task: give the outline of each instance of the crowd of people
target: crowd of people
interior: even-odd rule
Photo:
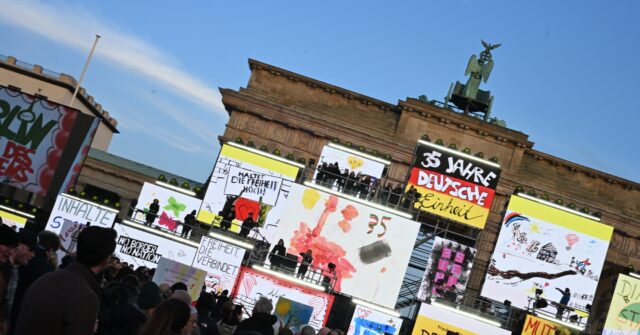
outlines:
[[[357,173],[346,168],[341,169],[338,162],[331,163],[323,162],[318,168],[315,177],[315,182],[320,185],[352,196],[371,201],[376,201],[392,207],[395,207],[407,210],[417,201],[421,198],[421,194],[412,186],[405,192],[401,184],[386,183],[384,186],[380,180],[359,172]]]
[[[158,285],[152,281],[155,270],[141,266],[137,268],[113,256],[116,246],[117,233],[112,229],[92,226],[86,227],[79,232],[75,253],[66,255],[59,263],[56,254],[61,245],[60,237],[53,232],[42,231],[37,234],[28,227],[17,231],[0,223],[0,335],[14,334],[19,335],[46,334],[84,335],[88,334],[121,335],[293,335],[291,329],[273,314],[274,306],[270,299],[262,298],[256,301],[250,317],[243,319],[243,315],[249,314],[242,305],[234,305],[227,289],[219,293],[206,291],[204,286],[196,303],[192,303],[186,284],[178,283]],[[317,334],[328,335],[344,335],[342,331],[323,328]],[[316,331],[310,326],[305,326],[296,333],[303,335],[316,335]]]

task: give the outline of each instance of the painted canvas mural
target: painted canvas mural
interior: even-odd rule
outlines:
[[[424,274],[418,294],[418,299],[423,300],[430,296],[434,296],[440,298],[448,298],[452,294],[454,297],[460,294],[464,293],[466,286],[476,253],[476,249],[467,246],[444,238],[436,237],[431,252],[428,264]]]
[[[308,324],[318,330],[324,326],[334,299],[331,294],[315,290],[299,285],[294,284],[249,268],[243,268],[239,277],[239,282],[233,295],[235,304],[240,304],[244,306],[244,313],[243,318],[248,318],[257,300],[261,297],[265,297],[271,300],[274,306],[281,297],[313,307],[313,311],[309,320]]]
[[[501,328],[469,317],[447,309],[438,306],[422,303],[411,335],[446,335],[450,332],[454,334],[463,335],[511,335],[511,331],[506,330]]]
[[[282,238],[289,253],[298,254],[312,250],[313,264],[317,268],[328,269],[329,263],[335,264],[336,279],[334,289],[349,295],[385,306],[394,308],[419,228],[418,223],[389,212],[295,183],[292,188],[285,211],[288,214],[282,217],[276,240]]]
[[[224,290],[231,292],[235,284],[240,271],[240,266],[245,255],[245,249],[223,241],[213,238],[207,236],[203,236],[192,265],[207,272],[207,276],[205,282],[208,291],[213,291],[220,292]]]
[[[147,212],[154,199],[158,199],[160,210],[151,225],[162,227],[171,231],[178,232],[182,232],[182,225],[185,216],[194,210],[198,211],[202,201],[194,197],[153,184],[145,182],[138,198],[137,210],[135,216],[136,220],[144,222],[145,218]]]
[[[160,235],[136,228],[137,224],[133,223],[129,224],[117,223],[113,226],[118,235],[116,249],[114,253],[122,262],[126,262],[132,264],[136,267],[143,266],[150,268],[156,268],[161,258],[165,258],[185,264],[192,264],[196,254],[197,248]]]
[[[421,141],[418,145],[411,167],[409,179],[405,191],[410,192],[413,188],[419,196],[414,204],[414,208],[481,229],[484,228],[491,206],[501,171],[498,164],[480,159],[439,145]]]
[[[7,185],[43,196],[53,197],[59,190],[70,171],[73,171],[74,159],[80,150],[85,138],[94,135],[91,131],[95,118],[71,108],[28,94],[5,87],[0,86],[0,182]]]
[[[317,165],[316,170],[324,164],[333,164],[337,163],[340,170],[342,173],[346,169],[350,172],[357,174],[367,175],[377,179],[381,178],[386,166],[382,163],[351,152],[344,151],[330,146],[324,146]]]
[[[294,334],[299,333],[302,328],[307,324],[311,318],[314,309],[313,307],[296,301],[282,297],[280,297],[275,305],[274,315],[277,316],[285,327],[290,329]]]
[[[230,145],[223,145],[219,156],[212,173],[198,216],[199,221],[219,226],[223,220],[234,222],[228,229],[234,232],[240,231],[239,226],[249,215],[257,225],[258,232],[268,241],[272,242],[272,237],[278,227],[280,215],[285,204],[291,185],[297,176],[299,167]]]
[[[387,334],[392,335],[398,335],[403,321],[402,319],[361,305],[356,305],[347,333],[347,335],[383,335]]]
[[[640,329],[640,279],[622,274],[620,273],[612,298],[603,332],[602,335],[637,335]]]
[[[521,335],[577,335],[581,333],[581,332],[563,325],[541,318],[528,314],[526,317],[525,321]]]
[[[612,234],[614,228],[579,215],[519,196],[512,196],[505,214],[500,232],[481,294],[486,297],[498,301],[510,300],[517,308],[526,308],[533,302],[537,288],[543,291],[542,297],[549,302],[559,303],[564,294],[568,295],[568,306],[585,311],[587,304],[592,304]],[[544,310],[555,314],[556,307],[551,303]]]

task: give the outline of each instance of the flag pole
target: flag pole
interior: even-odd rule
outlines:
[[[75,102],[76,98],[76,97],[81,86],[82,81],[90,62],[98,42],[98,40],[102,37],[96,33],[96,37],[85,64],[80,76],[74,92],[72,96],[71,100],[69,104],[69,107],[73,107],[73,103]]]

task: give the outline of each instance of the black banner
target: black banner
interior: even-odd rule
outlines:
[[[478,159],[474,159],[461,154],[451,152],[439,146],[435,145],[419,143],[417,150],[412,163],[412,168],[418,168],[437,172],[443,175],[447,175],[455,178],[477,184],[488,188],[495,189],[497,185],[501,171],[500,167],[491,164]]]

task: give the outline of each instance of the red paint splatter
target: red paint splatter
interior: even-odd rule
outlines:
[[[290,252],[294,254],[302,253],[312,249],[313,260],[312,265],[326,270],[330,262],[336,265],[335,273],[337,279],[333,289],[341,291],[341,283],[343,279],[351,278],[356,270],[352,264],[345,258],[346,252],[341,246],[334,242],[330,241],[321,234],[329,215],[337,210],[338,198],[332,195],[325,203],[325,208],[313,230],[304,222],[300,222],[299,227],[294,233],[290,241]],[[353,215],[353,212],[346,208],[348,215]]]
[[[159,225],[164,226],[171,231],[175,231],[175,230],[177,226],[177,222],[169,217],[165,211],[163,211],[159,218],[158,223]]]
[[[347,205],[341,212],[343,216],[344,220],[342,220],[338,222],[338,226],[341,228],[344,233],[348,233],[351,229],[351,221],[359,215],[358,211],[355,207],[351,205]]]
[[[260,206],[258,202],[244,198],[240,197],[240,198],[236,199],[234,205],[235,206],[236,218],[237,220],[244,221],[248,217],[249,213],[252,213],[252,219],[257,222],[260,211]]]

